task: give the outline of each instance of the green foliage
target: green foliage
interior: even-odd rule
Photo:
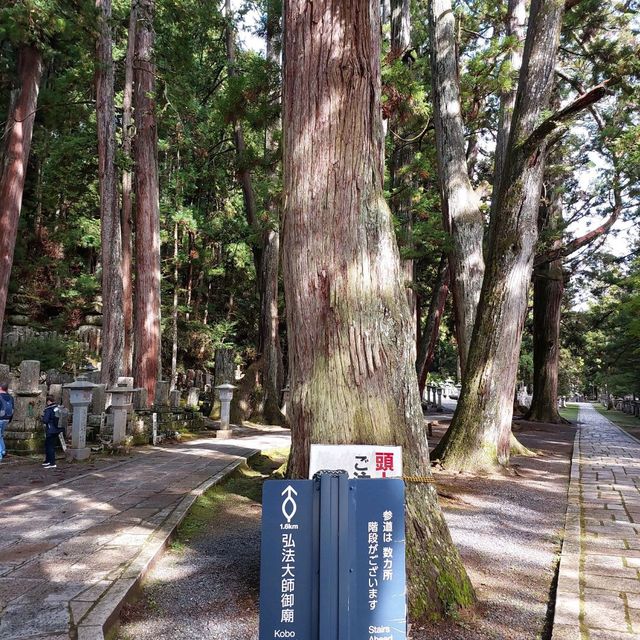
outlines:
[[[74,372],[86,362],[87,352],[85,345],[76,341],[55,337],[41,338],[37,337],[25,340],[6,350],[6,363],[15,368],[24,360],[39,360],[41,364],[41,370],[56,369],[66,372]]]

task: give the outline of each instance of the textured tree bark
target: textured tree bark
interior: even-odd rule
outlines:
[[[26,174],[43,66],[41,53],[32,46],[24,45],[19,49],[17,65],[18,91],[13,95],[5,129],[5,144],[0,173],[0,336],[1,338],[16,239]]]
[[[504,160],[516,98],[518,79],[522,65],[523,48],[526,35],[526,0],[508,0],[508,4],[506,20],[506,35],[514,39],[507,61],[512,74],[513,82],[512,88],[502,94],[500,100],[500,111],[496,142],[494,178],[494,189],[498,190],[504,166]]]
[[[123,375],[130,375],[132,370],[133,356],[133,291],[132,268],[132,173],[129,167],[132,155],[132,109],[133,87],[133,62],[135,51],[135,42],[136,24],[135,3],[132,2],[129,22],[127,48],[125,60],[125,76],[123,94],[122,151],[126,165],[122,172],[122,188],[121,224],[122,242],[122,276],[124,339],[122,365]]]
[[[527,420],[551,423],[561,423],[565,420],[558,413],[558,374],[560,335],[561,305],[564,287],[562,260],[554,260],[535,267],[533,279],[534,283],[533,331],[534,363],[533,394],[531,406],[526,416]]]
[[[327,0],[311,3],[304,0],[285,1],[284,90],[284,190],[283,263],[288,324],[291,392],[290,413],[293,445],[289,471],[296,477],[307,477],[310,443],[370,443],[402,445],[405,452],[405,474],[430,477],[429,455],[415,371],[414,320],[409,313],[390,212],[383,198],[383,135],[380,102],[380,0]],[[429,483],[410,483],[407,490],[407,548],[410,607],[415,620],[428,620],[472,602],[474,595],[439,508],[434,486]]]
[[[124,342],[122,259],[122,239],[117,195],[115,157],[116,153],[114,92],[114,69],[112,53],[111,14],[111,0],[95,0],[98,12],[99,32],[96,50],[96,106],[98,149],[98,167],[100,199],[102,275],[102,349],[101,382],[109,386],[115,385],[121,372]]]
[[[418,344],[418,354],[416,362],[416,369],[418,377],[420,397],[422,398],[426,382],[427,376],[434,359],[441,321],[449,291],[449,269],[447,255],[442,255],[435,284],[433,289],[424,329]]]
[[[171,370],[171,390],[175,389],[177,381],[177,365],[178,343],[178,319],[179,285],[179,262],[178,258],[179,252],[179,236],[178,223],[175,221],[173,233],[173,259],[174,263],[173,278],[173,293],[172,316],[172,347]]]
[[[271,193],[267,204],[271,225],[263,231],[259,290],[261,304],[258,354],[262,359],[263,417],[270,424],[286,424],[286,419],[280,409],[280,397],[284,379],[284,367],[279,332],[278,292],[279,288],[278,280],[280,261],[279,207],[276,194]],[[268,61],[274,68],[278,68],[281,46],[280,10],[276,2],[272,0],[267,7],[266,36],[266,56]],[[277,151],[273,128],[268,128],[265,133],[265,154],[267,165]],[[275,184],[276,180],[274,167],[270,176]],[[269,165],[275,167],[275,162]]]
[[[546,151],[546,137],[532,144],[530,139],[549,103],[564,7],[555,0],[533,0],[527,33],[522,69],[504,165],[504,172],[497,195],[496,215],[492,217],[487,267],[461,396],[450,427],[434,453],[450,469],[475,469],[507,464],[509,460],[513,403],[523,319],[538,233],[537,218]]]
[[[134,58],[134,101],[136,133],[133,142],[135,163],[136,213],[135,256],[135,338],[134,377],[136,386],[146,388],[148,404],[153,403],[156,383],[161,371],[160,296],[160,263],[159,200],[157,159],[157,135],[155,111],[155,67],[153,52],[155,34],[153,28],[154,0],[136,0],[136,52]]]
[[[461,372],[464,378],[469,349],[484,273],[483,243],[484,225],[478,198],[471,185],[468,173],[461,105],[455,35],[455,19],[452,9],[451,0],[431,0],[429,7],[429,28],[431,40],[431,62],[438,172],[443,206],[444,226],[451,238],[450,267],[456,331]]]

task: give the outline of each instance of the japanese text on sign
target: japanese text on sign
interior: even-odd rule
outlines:
[[[401,447],[378,445],[311,445],[311,451],[309,477],[312,478],[317,471],[324,470],[344,470],[348,472],[350,478],[358,479],[377,478],[395,478],[402,477],[402,458]]]

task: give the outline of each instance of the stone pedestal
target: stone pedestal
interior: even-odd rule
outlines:
[[[31,454],[42,451],[44,442],[44,431],[42,427],[41,417],[44,406],[44,395],[39,383],[40,373],[40,363],[36,361],[23,361],[20,365],[20,378],[14,390],[14,415],[5,432],[4,437],[6,447],[9,452],[17,454]],[[6,368],[3,373],[6,375]]]
[[[73,408],[72,427],[72,446],[67,448],[67,457],[72,460],[84,460],[90,457],[90,450],[86,445],[86,433],[88,410],[92,400],[92,391],[95,386],[93,383],[89,382],[86,376],[79,376],[76,381],[64,386],[69,392],[70,402]]]
[[[216,386],[219,393],[219,397],[221,408],[220,429],[216,433],[216,438],[224,439],[232,437],[233,433],[230,424],[230,407],[233,396],[233,392],[237,387],[228,383]]]
[[[108,389],[107,392],[111,394],[111,410],[113,417],[113,436],[112,441],[114,445],[122,443],[126,439],[127,414],[131,407],[131,397],[134,390],[131,386],[126,386],[126,381],[124,384],[120,384],[116,387]]]

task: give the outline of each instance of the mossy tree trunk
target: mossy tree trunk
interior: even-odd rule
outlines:
[[[434,453],[448,468],[457,469],[491,468],[509,462],[514,393],[523,322],[538,232],[537,220],[548,137],[555,127],[541,128],[540,119],[549,104],[564,6],[556,0],[533,0],[511,129],[505,154],[504,173],[500,180],[490,227],[490,240],[486,270],[461,396],[450,427]]]
[[[383,197],[383,134],[380,103],[380,6],[378,0],[327,0],[311,3],[301,0],[285,1],[284,88],[284,192],[283,261],[288,327],[291,398],[289,410],[293,439],[290,471],[294,477],[307,477],[310,443],[364,443],[403,445],[407,476],[430,476],[429,455],[415,372],[414,320],[409,313],[398,251],[388,207]],[[434,485],[427,483],[407,485],[407,542],[410,610],[416,620],[426,620],[473,602],[474,594],[439,508]]]

